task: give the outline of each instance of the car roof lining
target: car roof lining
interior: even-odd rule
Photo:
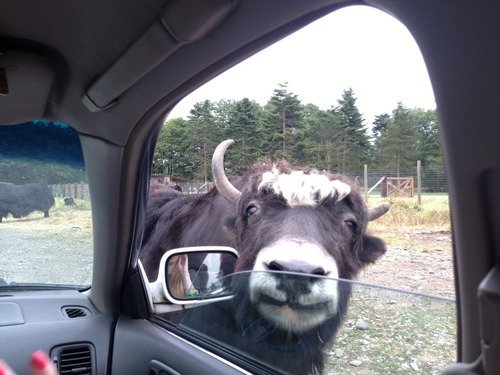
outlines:
[[[220,24],[228,15],[237,3],[237,0],[220,0],[200,3],[190,0],[171,0],[165,4],[160,16],[109,68],[98,77],[82,95],[82,101],[92,111],[105,110],[115,103],[118,97],[140,79],[172,54],[184,44],[192,43],[204,37]]]

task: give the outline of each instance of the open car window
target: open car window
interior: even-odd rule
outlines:
[[[89,191],[81,147],[77,132],[66,124],[43,121],[35,121],[27,123],[0,127],[0,241],[2,245],[2,255],[0,259],[0,288],[26,288],[71,287],[84,288],[90,286],[92,274],[92,221]]]
[[[181,101],[166,120],[159,133],[153,161],[145,235],[140,257],[150,281],[156,280],[159,260],[167,249],[212,244],[234,247],[240,254],[236,270],[254,271],[227,283],[246,286],[263,270],[294,271],[283,267],[280,261],[306,263],[313,259],[316,263],[305,272],[328,277],[342,292],[352,288],[351,308],[336,312],[339,325],[334,340],[313,329],[308,338],[315,344],[299,350],[304,329],[294,329],[292,321],[307,322],[323,318],[294,312],[296,301],[252,316],[252,301],[246,304],[235,299],[192,308],[175,306],[174,312],[153,314],[175,325],[190,340],[201,340],[209,349],[238,358],[248,357],[257,368],[260,363],[286,373],[309,373],[324,366],[326,373],[384,374],[398,372],[437,373],[456,360],[456,310],[448,190],[439,133],[439,122],[427,72],[418,48],[408,31],[391,17],[371,8],[353,7],[333,12],[226,72]],[[377,16],[376,29],[391,25],[390,32],[369,41],[363,21]],[[352,41],[365,56],[358,56],[344,44],[345,30],[352,30]],[[407,52],[386,42],[394,32],[406,41]],[[265,319],[280,313],[285,327],[281,332]],[[414,101],[405,89],[410,87],[426,96],[424,101]],[[359,12],[357,21],[346,26],[341,15]],[[214,159],[223,160],[222,174],[212,174]],[[224,175],[237,189],[222,187],[216,182]],[[372,219],[369,211],[390,205],[390,209]],[[309,241],[313,244],[291,256],[289,250]],[[271,258],[268,251],[278,243],[287,243]],[[290,283],[300,291],[306,290],[301,281]],[[366,60],[366,50],[378,59]],[[282,168],[281,159],[287,160],[289,167]],[[216,153],[222,145],[226,152]],[[296,55],[284,58],[292,50]],[[314,209],[318,213],[305,218]],[[305,362],[293,362],[297,356]]]
[[[306,373],[311,363],[324,364],[324,373],[379,374],[419,372],[430,374],[436,374],[455,361],[456,335],[456,317],[454,300],[357,283],[351,281],[275,272],[242,272],[222,278],[212,289],[219,295],[221,285],[232,292],[233,298],[224,301],[205,304],[203,299],[187,311],[177,327],[181,331],[236,355],[249,357],[274,369],[288,373]],[[314,292],[309,286],[336,287],[340,294],[337,305],[329,312],[331,300],[307,299]],[[262,289],[253,296],[250,291],[255,279],[269,279],[277,288]],[[324,340],[330,340],[320,354],[321,358],[315,358],[315,347]]]

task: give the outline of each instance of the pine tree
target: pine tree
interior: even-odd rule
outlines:
[[[380,166],[394,172],[399,176],[402,168],[409,168],[414,166],[418,158],[418,152],[417,147],[419,136],[409,109],[399,102],[396,109],[393,110],[391,119],[386,128],[381,134],[377,140],[377,147],[379,150],[379,160]]]
[[[228,123],[225,129],[224,138],[236,140],[236,146],[229,149],[227,153],[227,160],[226,165],[229,172],[238,174],[242,172],[255,162],[258,155],[261,138],[260,132],[263,114],[263,108],[256,102],[245,98],[236,102],[231,106],[226,108],[229,112],[227,113]]]
[[[196,103],[190,112],[189,121],[192,132],[190,138],[190,149],[194,150],[193,154],[195,158],[195,163],[197,166],[195,176],[203,179],[206,183],[211,175],[211,159],[214,150],[221,139],[221,129],[218,125],[213,112],[215,107],[213,103],[206,99],[205,101]]]
[[[422,162],[422,166],[433,166],[442,168],[444,164],[441,149],[439,129],[436,111],[434,110],[426,110],[417,108],[409,111],[413,122],[419,134],[418,148],[419,158]]]
[[[189,122],[182,118],[176,118],[166,121],[159,133],[153,159],[153,173],[168,174],[176,177],[189,178],[194,179],[196,167],[193,162],[194,158],[190,151],[190,144],[191,140]]]
[[[304,164],[310,165],[322,170],[334,171],[338,170],[339,166],[337,155],[340,146],[339,129],[339,120],[338,115],[334,112],[321,110],[315,105],[309,104],[304,107],[305,132],[303,141],[307,157]]]
[[[391,117],[388,113],[384,113],[382,114],[376,115],[374,120],[372,124],[372,132],[374,137],[377,138],[387,127],[389,122],[390,122]]]
[[[276,158],[283,158],[292,161],[297,158],[300,153],[299,144],[303,131],[301,102],[296,95],[288,91],[287,87],[287,83],[279,84],[279,88],[274,90],[272,96],[265,107],[266,113],[266,119],[262,129],[262,134],[264,138],[262,141],[262,146],[271,157]]]
[[[370,152],[370,145],[369,138],[363,123],[363,118],[356,105],[357,98],[354,95],[353,89],[350,88],[343,91],[341,99],[339,99],[337,108],[332,109],[332,114],[338,116],[340,122],[337,130],[338,134],[339,148],[339,155],[337,155],[339,162],[339,170],[342,172],[359,170],[368,159]]]

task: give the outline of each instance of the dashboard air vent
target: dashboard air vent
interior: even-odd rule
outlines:
[[[78,318],[93,314],[89,310],[83,307],[79,306],[64,306],[62,310],[64,315],[69,318]]]
[[[92,365],[93,361],[91,347],[88,345],[74,345],[66,347],[61,347],[58,366],[60,375],[70,374],[81,375],[90,375],[94,374]]]

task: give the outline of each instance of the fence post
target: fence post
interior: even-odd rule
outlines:
[[[417,162],[417,202],[419,206],[422,204],[421,193],[421,162],[419,159]]]
[[[364,164],[364,199],[367,204],[368,201],[368,173],[367,164]]]

